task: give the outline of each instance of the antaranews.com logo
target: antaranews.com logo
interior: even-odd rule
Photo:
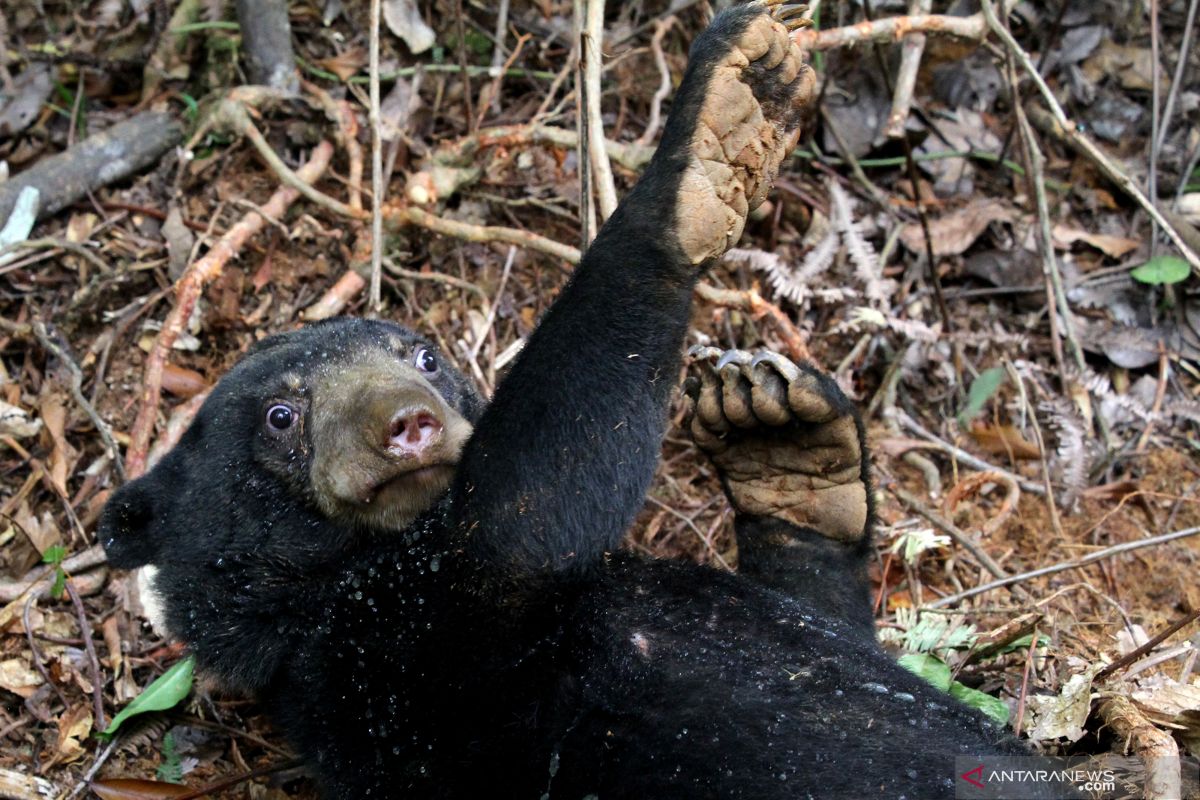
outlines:
[[[1084,757],[1060,758],[1034,756],[984,757],[959,756],[955,760],[955,797],[959,800],[1115,800],[1130,797],[1141,797],[1146,775],[1145,765],[1140,758],[1108,755],[1100,758]],[[1194,762],[1181,763],[1182,783],[1194,785],[1200,780],[1200,775]]]

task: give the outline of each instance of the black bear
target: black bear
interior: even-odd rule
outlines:
[[[761,201],[812,97],[814,81],[783,21],[796,10],[773,2],[723,11],[696,42],[658,151],[640,181],[611,217],[487,407],[427,340],[389,323],[337,319],[262,341],[218,384],[180,443],[149,474],[119,489],[103,513],[100,535],[114,566],[148,571],[167,630],[187,643],[203,670],[261,700],[332,798],[776,798],[952,797],[955,755],[1020,754],[1020,746],[981,717],[897,666],[875,643],[865,573],[871,517],[861,422],[829,379],[775,356],[700,351],[691,385],[693,434],[718,467],[736,511],[742,574],[643,559],[615,550],[639,508],[655,467],[681,357],[694,281],[740,234],[747,212]]]

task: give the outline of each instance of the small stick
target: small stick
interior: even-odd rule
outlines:
[[[1127,653],[1103,668],[1095,675],[1094,680],[1099,681],[1132,664],[1143,656],[1149,653],[1162,642],[1189,624],[1200,618],[1200,609],[1197,609],[1174,623],[1137,648]]]
[[[929,604],[930,608],[944,607],[992,590],[1035,578],[1053,574],[1071,569],[1080,568],[1114,556],[1200,534],[1200,527],[1194,527],[1145,539],[1119,544],[1097,551],[1078,559],[1063,562],[1011,576],[1005,579],[990,582],[959,593],[939,599]]]
[[[529,248],[552,256],[576,265],[582,257],[578,249],[528,231],[496,226],[484,226],[441,218],[415,206],[400,208],[388,208],[388,217],[390,222],[397,225],[410,224],[422,227],[434,232],[472,242],[486,242],[497,241]]]
[[[103,701],[103,681],[92,635],[92,631],[81,599],[73,584],[73,579],[68,577],[65,582],[65,587],[75,609],[79,623],[91,674],[95,726],[96,730],[102,730],[106,727]]]
[[[24,604],[22,615],[22,622],[27,638],[31,654],[31,659],[36,670],[45,682],[56,694],[63,705],[65,710],[70,707],[68,701],[60,688],[52,680],[43,662],[35,641],[30,622],[30,612],[32,605],[36,598],[34,595],[30,595]]]
[[[1148,443],[1154,427],[1154,422],[1161,411],[1165,396],[1169,372],[1169,357],[1161,340],[1158,344],[1159,350],[1159,376],[1152,408],[1144,429],[1137,444],[1135,452],[1142,453]]]
[[[671,76],[662,47],[662,42],[666,34],[676,21],[676,16],[669,16],[664,19],[655,21],[655,32],[651,39],[650,46],[655,62],[660,74],[660,84],[652,99],[647,126],[643,133],[635,142],[639,146],[645,147],[651,145],[661,124],[661,105],[669,94],[672,87]]]
[[[1159,152],[1164,144],[1168,134],[1178,93],[1184,84],[1184,80],[1190,51],[1191,38],[1196,28],[1197,11],[1200,6],[1200,0],[1190,0],[1187,18],[1183,31],[1183,37],[1180,47],[1179,56],[1162,116],[1156,144]],[[1190,171],[1183,174],[1185,184]]]
[[[987,21],[980,12],[966,17],[930,14],[900,16],[866,21],[853,25],[823,30],[803,28],[793,33],[792,37],[803,49],[822,51],[872,42],[899,42],[911,33],[919,33],[945,35],[976,42],[983,41],[987,32]],[[1016,4],[1016,0],[1005,0],[1004,11],[1006,15]]]
[[[1042,496],[1046,495],[1046,488],[1013,473],[991,464],[954,445],[944,441],[924,427],[900,408],[892,408],[889,413],[894,414],[900,425],[971,467],[980,471],[992,471],[1008,477],[1016,482],[1023,491]]]
[[[469,352],[469,357],[472,362],[477,358],[483,343],[487,339],[487,334],[491,329],[495,319],[498,307],[508,280],[515,257],[516,250],[515,246],[510,246],[505,262],[494,300],[490,301],[484,324]]]
[[[885,136],[890,139],[897,139],[905,136],[906,123],[909,115],[916,80],[926,42],[926,34],[914,31],[905,36],[903,41],[900,66],[896,78],[892,107],[885,130]],[[929,15],[932,5],[932,0],[910,0],[908,7],[910,16]]]
[[[383,245],[383,216],[382,207],[384,190],[379,63],[381,0],[371,0],[369,30],[369,123],[371,131],[372,191],[370,285],[368,299],[370,313],[376,315],[380,312]],[[458,24],[460,59],[462,47],[462,10],[460,2],[458,6]],[[470,87],[469,80],[464,73],[467,108],[470,117]]]
[[[605,0],[584,0],[585,10],[584,22],[580,37],[582,82],[586,91],[585,121],[588,137],[588,155],[594,179],[597,203],[601,224],[613,213],[617,206],[616,190],[610,162],[605,151],[601,103],[601,51]]]

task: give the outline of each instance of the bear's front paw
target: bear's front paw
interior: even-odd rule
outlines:
[[[859,541],[865,536],[869,513],[867,487],[864,481],[864,455],[857,412],[832,379],[808,365],[799,366],[774,353],[764,352],[754,356],[744,351],[699,347],[688,352],[692,360],[685,389],[691,405],[690,428],[694,441],[713,460],[734,508],[743,513],[779,519],[843,542]]]
[[[802,118],[814,95],[815,77],[788,31],[808,23],[797,16],[804,6],[781,6],[781,0],[769,0],[732,8],[719,15],[692,47],[691,64],[670,122],[685,129],[676,141],[688,141],[688,159],[680,187],[676,215],[679,242],[688,259],[696,265],[719,256],[739,239],[747,214],[764,200],[782,160],[796,144]]]

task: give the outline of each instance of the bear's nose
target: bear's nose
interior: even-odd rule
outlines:
[[[403,411],[395,415],[390,422],[388,441],[388,449],[405,457],[419,457],[440,440],[443,428],[442,422],[432,413],[427,410]]]

